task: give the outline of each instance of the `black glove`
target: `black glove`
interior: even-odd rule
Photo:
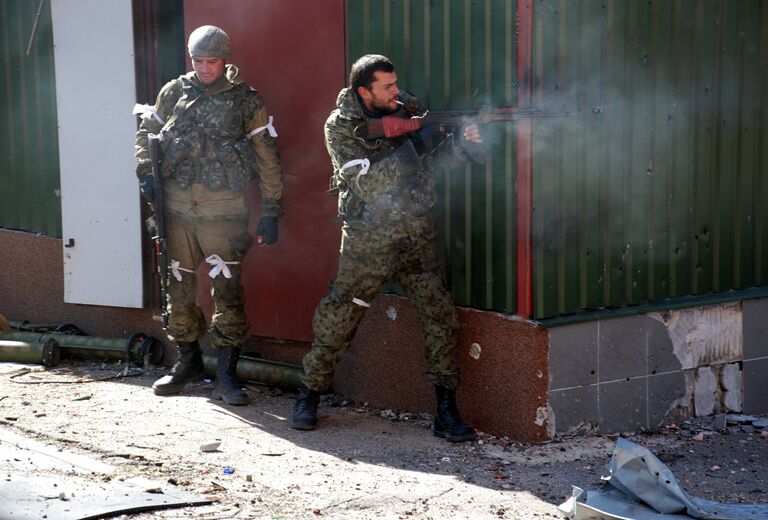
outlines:
[[[256,236],[258,244],[270,245],[275,244],[278,240],[279,233],[278,232],[278,217],[273,217],[265,216],[260,219],[256,229]]]
[[[154,202],[155,190],[155,186],[154,177],[150,174],[140,176],[139,180],[139,184],[141,195],[149,202]]]
[[[431,123],[422,128],[417,131],[411,133],[410,136],[416,150],[419,155],[430,152],[436,148],[442,143],[446,136],[445,129],[440,123]]]

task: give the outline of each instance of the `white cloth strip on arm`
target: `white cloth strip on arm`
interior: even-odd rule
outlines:
[[[278,135],[274,126],[273,125],[273,116],[270,115],[268,118],[268,122],[266,125],[256,128],[246,135],[246,138],[250,138],[255,135],[266,129],[269,133],[271,137],[275,138],[279,136]]]
[[[221,273],[224,277],[230,279],[232,275],[228,265],[236,265],[240,263],[239,261],[224,261],[218,254],[213,254],[204,259],[207,263],[213,266],[208,274],[213,279]]]
[[[181,267],[179,261],[171,259],[171,271],[173,275],[178,281],[182,281],[182,276],[181,271],[190,273],[194,273],[194,270],[189,269]]]
[[[139,114],[141,117],[141,119],[150,119],[154,117],[161,125],[166,124],[158,114],[155,107],[151,105],[145,104],[138,104],[138,103],[134,105],[133,112],[134,115]]]
[[[349,161],[343,165],[340,170],[340,173],[343,173],[346,169],[351,168],[356,166],[360,166],[360,170],[355,177],[355,182],[357,185],[358,189],[362,191],[360,187],[359,182],[360,177],[367,174],[369,170],[370,166],[370,161],[367,157],[362,159],[354,159]]]

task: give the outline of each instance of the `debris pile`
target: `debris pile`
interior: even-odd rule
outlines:
[[[739,433],[768,437],[768,418],[751,415],[739,414],[718,414],[688,419],[679,424],[670,424],[661,429],[667,433],[677,434],[680,438],[698,441],[702,441],[716,434],[723,435],[729,435]]]
[[[623,438],[617,438],[611,461],[607,468],[607,475],[601,479],[608,484],[602,489],[587,492],[574,485],[572,497],[557,508],[568,520],[623,520],[627,519],[646,520],[681,518],[694,518],[712,520],[749,520],[768,517],[768,504],[734,504],[711,501],[689,495],[678,482],[671,470],[647,449]],[[757,417],[743,416],[745,421],[750,417],[751,423],[760,422]]]

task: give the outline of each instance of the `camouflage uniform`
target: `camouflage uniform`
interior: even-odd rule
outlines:
[[[435,160],[467,161],[467,157],[450,138],[432,153],[419,155],[409,137],[385,138],[373,142],[360,140],[354,134],[355,128],[368,117],[353,89],[345,88],[338,94],[337,105],[325,124],[325,140],[333,165],[332,189],[338,192],[340,215],[343,221],[341,251],[337,275],[330,292],[320,303],[313,318],[314,342],[311,350],[304,358],[303,384],[311,391],[325,391],[331,384],[335,366],[350,343],[366,310],[364,304],[372,300],[385,282],[393,278],[413,301],[424,330],[428,374],[432,382],[452,390],[458,386],[459,376],[455,357],[458,323],[457,315],[443,277],[436,240],[436,223],[431,211],[435,201]],[[400,97],[412,111],[420,105],[414,97],[404,94]],[[409,112],[402,108],[396,115],[409,118]]]
[[[140,176],[151,168],[147,137],[149,133],[161,135],[163,189],[165,198],[168,257],[171,262],[178,262],[180,280],[169,270],[168,300],[169,336],[180,342],[193,342],[205,333],[206,325],[201,311],[195,302],[196,284],[193,271],[207,256],[215,254],[226,262],[238,262],[243,259],[253,241],[247,230],[249,218],[248,206],[244,189],[249,180],[258,179],[261,195],[261,217],[278,217],[282,215],[281,196],[282,191],[281,170],[277,147],[266,128],[247,139],[246,134],[269,124],[266,108],[260,95],[240,79],[238,69],[229,63],[223,75],[206,88],[192,71],[166,84],[159,93],[154,109],[163,123],[154,118],[143,119],[136,138],[137,172]],[[243,308],[244,298],[240,280],[240,263],[226,264],[232,277],[217,276],[212,281],[215,308],[211,328],[212,343],[216,347],[240,347],[248,334],[248,325]]]

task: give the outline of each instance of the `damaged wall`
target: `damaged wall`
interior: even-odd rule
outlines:
[[[758,299],[589,322],[550,329],[549,393],[554,429],[560,433],[596,430],[605,433],[653,429],[666,422],[673,422],[681,418],[728,412],[765,413],[768,409],[768,327],[765,323],[768,316],[768,299]]]
[[[743,357],[742,341],[743,333],[741,303],[733,303],[701,308],[650,314],[648,316],[659,321],[665,325],[672,343],[673,352],[680,362],[686,376],[686,395],[681,398],[681,413],[686,416],[694,415],[701,416],[719,412],[740,412],[742,408],[741,387],[741,370],[738,363]],[[691,402],[687,407],[685,401]]]

